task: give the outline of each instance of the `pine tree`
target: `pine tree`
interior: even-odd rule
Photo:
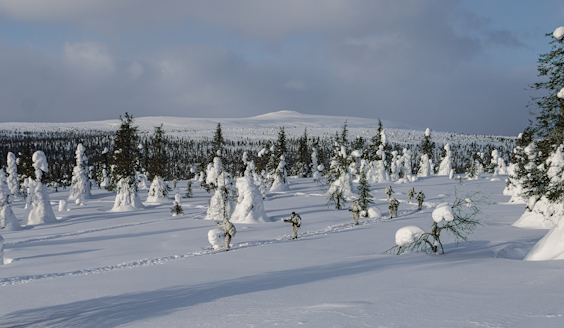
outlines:
[[[302,177],[310,176],[311,170],[311,158],[308,143],[307,128],[305,128],[303,136],[299,139],[297,159],[296,168],[297,174]]]
[[[149,180],[153,180],[156,175],[164,179],[167,175],[166,170],[166,165],[167,157],[165,144],[164,137],[165,132],[163,128],[163,123],[159,126],[154,128],[154,133],[151,139],[150,149],[150,155],[148,164],[148,168]]]
[[[139,150],[137,146],[139,144],[138,127],[133,126],[133,117],[126,112],[123,119],[120,115],[121,124],[115,136],[114,168],[112,172],[114,178],[112,182],[115,185],[119,180],[124,179],[126,183],[137,191],[136,178],[136,166],[139,156]]]
[[[357,188],[359,191],[357,201],[359,205],[365,213],[365,217],[369,216],[368,215],[368,207],[370,204],[374,204],[373,197],[370,193],[370,186],[367,180],[366,173],[366,169],[362,169],[360,177],[359,184]]]
[[[380,119],[378,119],[378,128],[377,132],[371,139],[371,143],[363,154],[363,159],[367,160],[369,162],[380,160],[379,155],[378,157],[377,153],[382,142],[381,138],[383,130],[383,127]]]
[[[564,43],[563,37],[548,33],[546,36],[552,38],[549,44],[552,45],[551,52],[540,55],[537,68],[538,76],[544,79],[529,86],[534,91],[542,90],[545,96],[533,97],[530,107],[536,107],[537,111],[531,110],[532,114],[536,116],[531,128],[534,135],[534,165],[530,165],[524,178],[523,186],[528,196],[546,196],[550,202],[562,202],[564,197],[564,182],[550,184],[550,180],[547,175],[546,161],[564,141],[564,96],[562,91],[564,86]],[[557,175],[562,176],[562,171]]]
[[[192,181],[188,181],[187,186],[186,192],[186,196],[187,198],[191,198],[193,197],[192,186]]]
[[[211,158],[209,158],[208,162],[212,162],[214,157],[218,156],[218,150],[220,155],[220,157],[224,155],[223,153],[223,149],[225,144],[225,140],[224,140],[221,127],[221,123],[218,123],[216,129],[212,143],[212,149]]]

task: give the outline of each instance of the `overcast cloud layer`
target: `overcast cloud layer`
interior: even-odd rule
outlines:
[[[155,115],[206,117],[247,117],[280,110],[293,110],[304,113],[380,118],[435,130],[471,133],[516,135],[527,125],[530,92],[526,86],[538,80],[535,67],[538,54],[548,51],[546,34],[564,23],[563,6],[555,1],[530,2],[526,1],[346,1],[342,0],[228,1],[147,1],[117,0],[108,1],[32,0],[28,1],[0,1],[0,108],[2,121],[76,121],[112,119],[128,111],[136,117]]]

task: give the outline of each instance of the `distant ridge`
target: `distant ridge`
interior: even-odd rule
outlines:
[[[224,128],[250,128],[254,129],[277,128],[281,126],[288,128],[298,128],[302,130],[308,128],[339,129],[346,120],[349,128],[378,128],[378,119],[353,117],[303,114],[295,111],[283,110],[246,118],[200,118],[157,116],[135,117],[135,124],[143,131],[153,131],[154,127],[163,124],[163,128],[168,131],[189,130],[205,130],[214,129],[220,122]],[[0,129],[8,130],[34,131],[80,129],[115,130],[120,126],[119,118],[114,120],[62,123],[44,123],[12,122],[0,123]],[[424,128],[407,125],[390,121],[382,120],[383,128],[388,129],[399,129],[423,131]]]

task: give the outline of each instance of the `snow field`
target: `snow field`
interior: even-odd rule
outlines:
[[[198,327],[301,326],[312,327],[484,327],[561,327],[564,323],[564,312],[559,304],[564,288],[557,273],[564,269],[562,261],[538,262],[520,261],[547,231],[521,229],[510,226],[524,212],[524,205],[507,205],[509,196],[502,196],[504,181],[489,181],[492,176],[485,175],[477,181],[465,181],[462,187],[468,190],[483,190],[494,203],[485,212],[484,226],[469,238],[474,241],[455,246],[450,237],[444,240],[446,254],[441,256],[410,253],[399,256],[379,254],[395,244],[395,234],[398,229],[412,224],[428,230],[433,222],[432,213],[438,204],[453,201],[453,187],[459,183],[444,177],[421,178],[417,182],[393,186],[400,203],[397,219],[360,219],[360,226],[353,226],[351,213],[346,210],[336,211],[325,205],[326,200],[312,179],[290,179],[290,192],[269,193],[263,205],[272,223],[238,224],[232,250],[226,252],[211,250],[207,231],[216,228],[214,222],[203,220],[210,195],[194,186],[194,199],[183,199],[184,216],[173,218],[169,211],[171,201],[132,212],[110,212],[115,195],[102,190],[92,190],[92,198],[83,207],[68,203],[69,212],[54,212],[60,222],[40,225],[21,231],[0,231],[4,239],[4,258],[12,261],[0,268],[0,326],[123,327]],[[299,213],[303,220],[298,240],[290,240],[290,225],[281,221],[293,211]],[[413,186],[427,195],[423,210],[418,212],[415,204],[406,204],[407,190]],[[387,212],[387,200],[378,200],[387,184],[374,184],[371,189],[378,209]],[[49,194],[53,205],[68,197],[68,191]],[[16,216],[22,219],[24,202],[20,200],[12,203]],[[144,201],[148,191],[139,193]]]

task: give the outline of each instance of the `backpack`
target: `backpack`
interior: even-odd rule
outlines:
[[[301,225],[301,218],[300,216],[296,216],[295,220],[296,222],[296,224],[295,225],[299,228]]]
[[[236,233],[236,229],[234,225],[231,222],[229,228],[227,232],[233,237],[234,237]]]

